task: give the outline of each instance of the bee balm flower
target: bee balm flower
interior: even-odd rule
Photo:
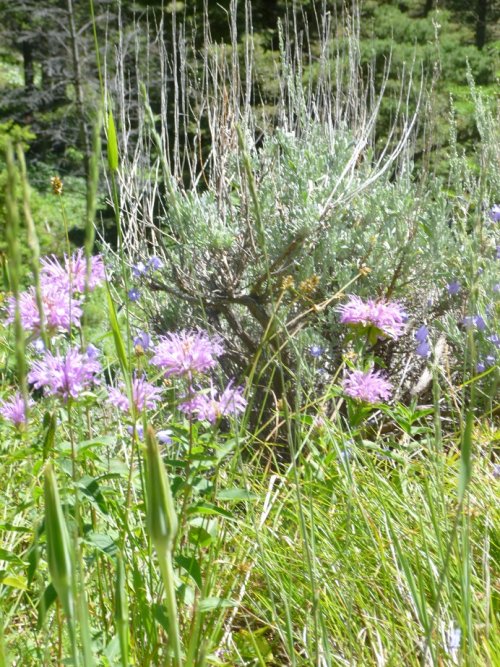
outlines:
[[[184,330],[179,333],[170,333],[162,337],[156,347],[154,356],[150,359],[152,364],[164,370],[166,377],[174,375],[191,377],[195,373],[205,373],[216,365],[216,358],[223,354],[223,348],[218,337],[210,338],[207,333],[201,330],[195,331]]]
[[[12,398],[0,402],[0,414],[6,419],[12,422],[17,428],[26,423],[27,419],[26,414],[26,405],[23,396],[18,391]],[[34,403],[30,398],[28,401],[28,407],[32,407]]]
[[[343,381],[343,389],[346,395],[356,400],[371,404],[380,402],[380,401],[389,399],[391,395],[392,385],[380,372],[372,370],[365,372],[358,370],[352,370]]]
[[[83,251],[80,247],[68,260],[68,255],[64,255],[64,267],[54,255],[47,257],[41,259],[41,279],[42,285],[45,285],[57,283],[62,288],[69,291],[82,293],[84,292],[87,279],[87,259],[84,255]],[[105,270],[102,255],[90,256],[90,272],[88,278],[88,290],[92,291],[105,281]]]
[[[339,312],[341,313],[340,322],[346,324],[353,326],[360,326],[364,328],[373,328],[377,329],[380,335],[384,335],[394,339],[398,338],[403,334],[407,318],[406,314],[402,308],[398,303],[382,300],[378,301],[372,300],[365,302],[359,297],[355,295],[351,295],[348,302],[339,308]]]
[[[58,353],[54,354],[47,351],[42,359],[35,361],[28,375],[28,381],[34,385],[36,389],[43,388],[46,394],[61,397],[66,403],[69,398],[78,399],[82,392],[90,388],[96,381],[95,375],[101,370],[100,364],[97,360],[79,352],[77,348],[70,348],[65,356]]]
[[[161,397],[161,390],[148,382],[144,377],[133,377],[131,385],[133,405],[136,411],[141,412],[145,409],[154,409]],[[110,388],[108,391],[108,397],[111,403],[123,411],[130,411],[129,399],[126,393],[124,384],[120,383],[118,388]]]

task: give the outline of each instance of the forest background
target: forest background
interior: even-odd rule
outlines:
[[[55,250],[61,237],[57,202],[51,195],[50,178],[56,174],[63,178],[69,207],[68,218],[74,222],[70,237],[78,246],[83,240],[86,182],[91,131],[100,97],[98,60],[106,65],[107,91],[113,96],[114,58],[109,54],[120,53],[120,80],[127,83],[120,94],[128,99],[130,122],[134,124],[132,99],[137,91],[139,78],[148,82],[148,96],[154,112],[159,112],[161,95],[166,96],[172,134],[170,146],[174,147],[175,115],[178,104],[175,77],[162,78],[159,65],[158,30],[174,67],[179,67],[179,48],[184,43],[185,66],[193,68],[208,32],[211,44],[227,44],[244,69],[245,44],[251,32],[254,66],[251,104],[266,112],[265,124],[274,123],[273,110],[278,96],[279,30],[292,38],[297,26],[301,44],[296,45],[305,55],[301,69],[304,85],[317,79],[321,35],[327,15],[335,23],[349,9],[341,2],[253,0],[250,17],[244,3],[191,1],[183,3],[95,0],[94,4],[76,0],[23,0],[16,2],[0,0],[0,148],[9,139],[23,142],[28,151],[28,176],[33,189],[32,205],[43,253]],[[468,70],[486,102],[494,105],[500,67],[500,0],[366,0],[361,6],[359,20],[360,74],[380,85],[390,60],[390,70],[376,132],[383,141],[394,118],[402,70],[413,70],[415,88],[423,75],[427,97],[426,127],[422,131],[414,159],[445,178],[448,170],[449,116],[453,104],[458,144],[471,156],[478,133],[467,75]],[[103,238],[113,241],[115,232],[113,212],[102,197],[99,205]],[[331,52],[333,59],[347,36],[340,30],[334,31]],[[0,159],[0,193],[6,178],[5,166]],[[4,202],[0,194],[0,224],[4,225]],[[186,143],[192,129],[188,126],[184,135]],[[166,79],[171,91],[162,90]],[[90,19],[92,6],[96,24]]]

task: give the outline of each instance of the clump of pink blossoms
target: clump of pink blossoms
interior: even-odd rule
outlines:
[[[214,423],[221,417],[235,416],[243,412],[246,408],[247,402],[243,395],[243,387],[233,387],[231,380],[219,397],[218,391],[212,385],[207,392],[197,394],[190,399],[179,406],[181,411],[198,419],[208,421]]]
[[[18,391],[14,396],[7,400],[0,401],[0,414],[6,419],[12,422],[18,428],[27,422],[26,405],[23,396]],[[28,399],[28,408],[32,407],[35,403],[30,399]]]
[[[161,398],[161,390],[150,383],[146,381],[145,377],[139,377],[135,376],[132,380],[131,387],[133,404],[136,411],[141,412],[145,409],[153,409]],[[110,402],[124,412],[130,411],[130,406],[129,399],[126,393],[126,386],[121,382],[118,386],[108,389],[108,397]]]
[[[346,395],[356,400],[372,404],[391,398],[392,385],[383,374],[378,371],[371,370],[367,372],[359,370],[352,370],[343,381],[343,389]]]
[[[41,285],[41,295],[45,328],[51,334],[58,331],[69,331],[72,325],[79,326],[82,315],[81,301],[72,297],[68,291],[61,288],[58,283],[48,284]],[[19,295],[19,308],[21,324],[24,330],[35,333],[40,333],[40,314],[37,302],[35,288],[32,287]],[[6,322],[13,323],[15,319],[16,300],[12,296],[7,299],[8,314]]]
[[[54,255],[47,257],[41,258],[41,281],[42,285],[53,284],[58,284],[61,290],[82,293],[84,292],[87,279],[87,260],[81,247],[69,259],[67,255],[64,255],[64,267]],[[101,255],[90,256],[90,271],[88,279],[88,290],[92,291],[104,282],[106,277],[104,263]]]
[[[163,369],[166,377],[174,375],[191,377],[197,373],[205,373],[216,365],[216,360],[224,351],[219,338],[215,337],[210,338],[207,333],[201,330],[195,331],[185,330],[178,333],[169,333],[161,338],[155,349],[155,353],[151,360],[152,364]]]
[[[400,304],[383,300],[378,301],[371,299],[365,302],[359,297],[355,295],[350,295],[347,303],[339,307],[339,312],[341,313],[340,322],[345,324],[367,328],[375,327],[378,335],[384,335],[394,339],[400,337],[404,332],[407,316]]]
[[[71,398],[78,399],[82,393],[93,385],[97,383],[96,374],[100,372],[101,367],[94,354],[82,353],[76,348],[70,348],[64,356],[58,353],[54,354],[47,351],[42,359],[34,362],[31,370],[28,375],[28,381],[38,389],[43,388],[45,394],[60,397],[66,402]]]

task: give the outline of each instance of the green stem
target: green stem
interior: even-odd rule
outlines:
[[[165,590],[167,611],[169,622],[169,643],[173,649],[174,657],[174,667],[182,667],[181,657],[182,653],[178,621],[177,605],[176,600],[174,574],[172,560],[172,551],[167,549],[161,550],[157,549],[161,572]],[[170,662],[167,656],[166,665]]]

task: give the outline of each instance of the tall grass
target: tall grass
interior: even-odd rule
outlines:
[[[421,128],[425,83],[404,72],[394,122],[381,144],[376,125],[388,79],[377,90],[359,71],[359,12],[339,16],[336,24],[322,13],[316,79],[304,82],[302,63],[312,54],[298,38],[299,14],[280,31],[280,59],[275,63],[276,99],[255,105],[257,45],[252,41],[250,4],[246,6],[247,36],[236,35],[236,3],[231,4],[232,44],[225,47],[212,42],[206,16],[203,20],[203,47],[196,50],[180,21],[172,21],[172,48],[167,48],[161,17],[157,43],[145,55],[136,43],[137,89],[129,90],[125,77],[126,44],[108,50],[101,97],[107,108],[96,114],[89,173],[86,236],[85,326],[65,333],[39,332],[49,350],[65,353],[70,343],[83,353],[89,342],[100,348],[101,381],[70,400],[34,394],[24,378],[37,356],[16,312],[13,325],[0,330],[1,396],[6,400],[16,388],[37,398],[26,425],[1,420],[2,508],[0,664],[145,665],[189,666],[496,665],[500,655],[496,585],[498,567],[497,364],[476,370],[495,346],[488,337],[499,326],[492,253],[498,235],[486,212],[500,195],[499,174],[492,168],[499,125],[471,82],[480,133],[475,165],[459,154],[451,121],[450,181],[446,184],[413,169],[414,152]],[[142,330],[156,338],[165,332],[197,326],[219,335],[225,350],[202,397],[233,376],[245,383],[246,413],[234,419],[199,420],[178,408],[205,381],[165,376],[151,363]],[[338,320],[337,304],[351,291],[361,296],[401,299],[409,315],[405,335],[397,342],[350,333]],[[22,231],[15,188],[20,177],[38,307],[42,302],[35,222],[29,214],[29,189],[22,155],[9,151],[8,272],[13,297],[21,292],[18,239]],[[100,163],[118,229],[118,248],[100,248],[106,259],[106,285],[89,291]],[[386,368],[394,386],[394,400],[370,407],[353,402],[341,389],[341,377],[352,368],[371,361]],[[142,375],[163,391],[160,405],[139,410],[133,384]],[[415,354],[414,332],[424,322],[429,328],[433,355],[423,360]],[[173,99],[148,87],[148,67],[158,66],[165,83],[174,76]],[[128,409],[108,400],[110,387],[122,387]],[[487,330],[463,326],[463,317],[485,317]],[[147,272],[138,265],[156,255],[164,267]],[[107,156],[99,155],[104,115]],[[447,283],[460,281],[460,296],[448,294]]]

